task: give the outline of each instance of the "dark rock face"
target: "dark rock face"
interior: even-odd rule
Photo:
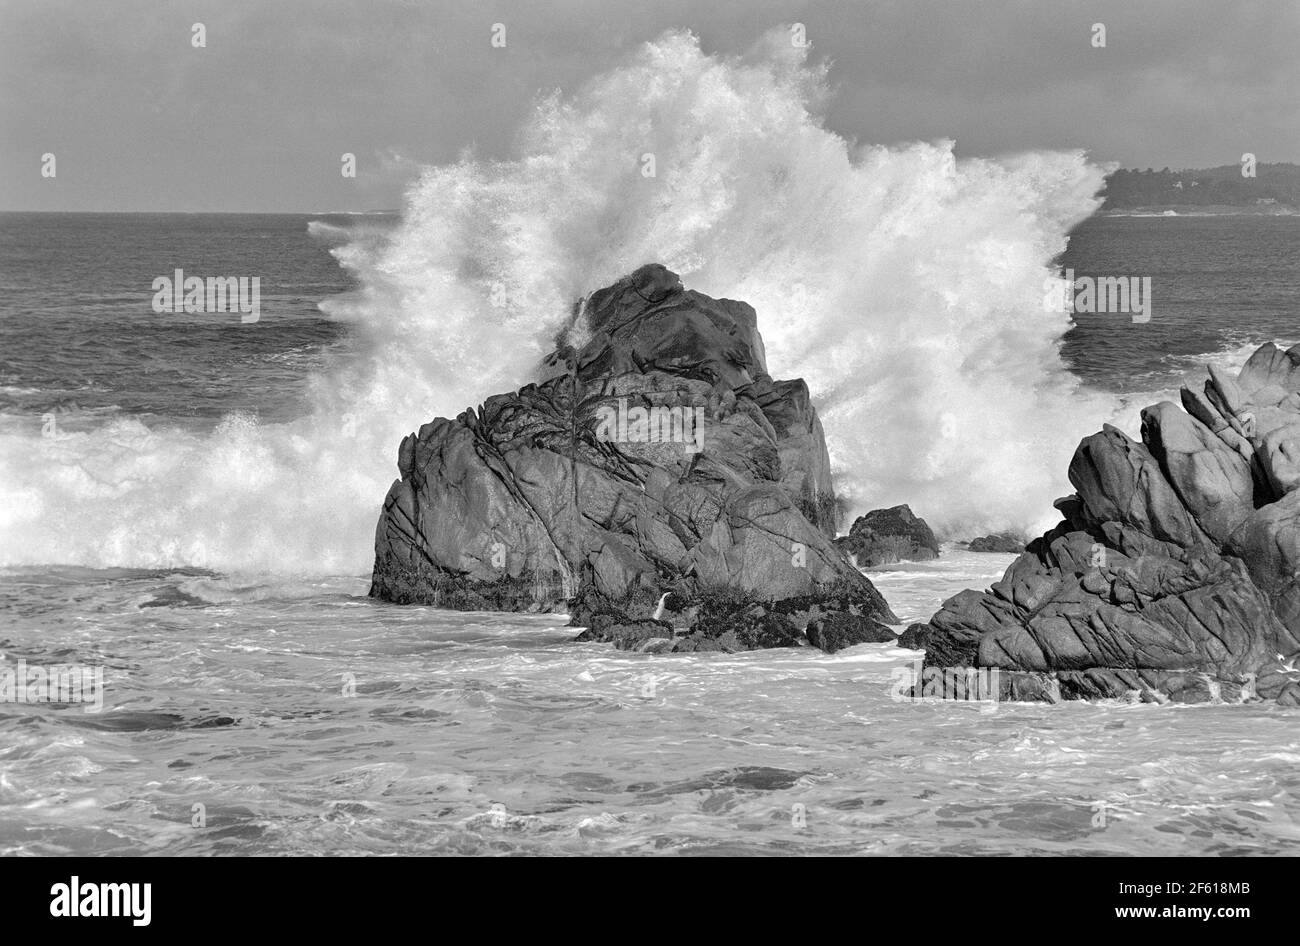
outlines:
[[[890,564],[901,561],[923,561],[938,558],[940,548],[934,534],[924,520],[916,517],[906,504],[885,509],[873,510],[855,520],[848,535],[837,539],[836,543],[862,567]]]
[[[1067,472],[1078,493],[1055,503],[1065,520],[1031,544],[988,592],[964,591],[948,600],[928,623],[910,626],[899,643],[926,649],[926,666],[999,668],[1003,698],[1040,700],[1118,698],[1181,702],[1236,701],[1257,697],[1300,705],[1300,533],[1300,345],[1284,353],[1271,344],[1259,348],[1235,379],[1213,368],[1202,392],[1183,388],[1180,407],[1166,401],[1142,411],[1142,443],[1109,426],[1082,441]]]
[[[623,641],[640,648],[651,637],[684,648],[688,639],[721,641],[716,650],[801,643],[803,624],[789,618],[718,630],[711,604],[734,592],[745,596],[743,611],[792,599],[844,602],[887,623],[895,620],[884,600],[835,545],[835,499],[823,432],[804,383],[770,378],[753,308],[684,289],[674,273],[652,264],[591,295],[576,312],[569,339],[544,361],[541,381],[493,398],[451,420],[438,418],[404,439],[397,455],[401,477],[390,488],[377,529],[372,595],[389,601],[475,610],[569,610],[588,638]],[[662,602],[684,631],[664,638],[647,623]]]
[[[969,543],[969,550],[973,552],[994,553],[1018,553],[1024,550],[1027,543],[1022,536],[1007,532],[993,534],[972,539]]]
[[[649,619],[617,621],[613,615],[602,615],[602,620],[596,621],[574,640],[578,642],[592,642],[613,643],[618,650],[647,650],[656,645],[671,643],[674,635],[673,626],[666,622]]]
[[[679,651],[704,650],[719,650],[729,652],[767,648],[799,646],[802,642],[802,630],[788,614],[780,613],[760,600],[758,595],[741,591],[726,591],[702,597],[696,606],[695,618],[688,633],[675,649]]]
[[[863,643],[896,643],[897,637],[891,629],[872,618],[839,612],[811,621],[806,628],[808,642],[828,653]]]

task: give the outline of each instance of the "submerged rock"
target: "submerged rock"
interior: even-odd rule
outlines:
[[[1143,410],[1140,444],[1110,425],[1081,442],[1067,472],[1078,493],[1056,502],[1064,521],[1030,545],[987,592],[964,591],[949,599],[927,623],[910,626],[899,643],[926,650],[925,666],[999,668],[1003,698],[1037,700],[1122,698],[1161,702],[1240,701],[1257,697],[1300,705],[1300,492],[1300,346],[1284,352],[1270,343],[1259,348],[1235,379],[1213,367],[1202,390],[1183,388],[1180,407],[1167,401]]]
[[[935,536],[925,521],[915,516],[907,504],[889,508],[873,510],[858,518],[853,524],[848,535],[835,541],[847,554],[851,555],[859,567],[868,567],[906,561],[927,561],[938,557],[940,548]]]
[[[896,620],[878,592],[834,543],[836,504],[823,432],[804,382],[772,380],[752,307],[684,289],[675,273],[652,264],[595,293],[575,313],[568,339],[543,361],[541,380],[510,394],[497,395],[453,420],[438,418],[404,439],[398,452],[399,478],[389,490],[378,525],[371,595],[385,600],[471,610],[569,610],[587,640],[607,640],[636,649],[666,639],[675,649],[742,649],[799,644],[813,607],[839,607],[888,623]],[[661,636],[655,614],[669,613],[681,631]],[[793,599],[806,607],[776,610]]]

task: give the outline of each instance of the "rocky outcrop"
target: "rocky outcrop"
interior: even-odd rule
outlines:
[[[1002,532],[974,538],[968,544],[969,551],[984,553],[1018,553],[1024,550],[1027,543],[1024,537],[1010,532]]]
[[[400,478],[390,488],[377,529],[372,596],[460,609],[557,610],[567,607],[587,640],[609,640],[630,648],[735,649],[803,643],[805,626],[822,610],[885,623],[896,621],[881,595],[834,544],[836,504],[822,429],[804,382],[771,379],[752,307],[686,290],[674,273],[653,264],[588,297],[575,311],[573,323],[540,368],[541,380],[510,394],[497,395],[452,420],[438,418],[404,439],[397,454]]]
[[[873,510],[858,518],[853,524],[848,535],[837,539],[836,543],[861,567],[891,564],[902,561],[925,561],[938,557],[940,548],[935,536],[924,520],[915,516],[908,505],[900,505],[891,508]]]
[[[1002,698],[1043,700],[1111,698],[1185,702],[1236,701],[1258,697],[1296,706],[1300,699],[1300,490],[1300,346],[1284,352],[1270,344],[1260,347],[1235,378],[1213,367],[1202,391],[1184,387],[1180,406],[1166,401],[1142,411],[1141,443],[1110,426],[1082,441],[1067,472],[1078,493],[1055,503],[1064,521],[1030,545],[988,592],[964,591],[948,600],[927,623],[910,626],[900,643],[926,650],[925,666],[998,668]]]

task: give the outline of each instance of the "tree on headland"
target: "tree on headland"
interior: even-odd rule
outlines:
[[[1215,206],[1248,207],[1267,206],[1300,210],[1300,165],[1290,163],[1258,164],[1256,177],[1243,177],[1239,163],[1207,169],[1172,170],[1167,167],[1161,170],[1120,169],[1107,176],[1102,210],[1155,209],[1172,206]]]

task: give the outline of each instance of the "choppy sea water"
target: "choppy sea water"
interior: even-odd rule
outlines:
[[[537,853],[1277,853],[1300,851],[1300,713],[1280,708],[912,703],[896,700],[898,672],[918,655],[882,644],[828,656],[806,649],[729,656],[620,654],[604,645],[575,645],[562,617],[442,612],[367,599],[364,573],[290,569],[130,568],[150,548],[136,509],[114,520],[68,517],[69,549],[94,541],[95,565],[9,562],[0,568],[0,671],[26,666],[93,665],[104,670],[103,708],[0,702],[0,852],[11,854]],[[334,357],[350,331],[319,312],[315,300],[351,288],[323,248],[306,237],[307,218],[37,221],[62,232],[37,234],[6,217],[0,335],[0,470],[15,472],[34,449],[57,456],[49,491],[2,481],[9,541],[29,511],[66,494],[111,499],[233,409],[291,424],[301,413],[309,376]],[[179,245],[195,271],[240,271],[237,247],[265,245],[275,278],[264,292],[268,332],[243,332],[199,317],[187,324],[157,323],[137,291],[153,274],[169,271]],[[1080,375],[1116,395],[1141,395],[1174,384],[1192,366],[1163,340],[1125,326],[1083,320],[1067,340],[1067,359]],[[949,545],[938,562],[881,569],[871,575],[904,622],[928,617],[948,594],[999,578],[1012,556],[971,554]],[[1199,349],[1229,363],[1249,343],[1283,336],[1287,283],[1273,283],[1261,262],[1254,279],[1265,305],[1218,325],[1212,286],[1180,309]],[[1129,240],[1131,269],[1164,265],[1198,243],[1197,230],[1155,231],[1169,221],[1100,221],[1097,239],[1076,241],[1078,271],[1116,269],[1089,257]],[[1282,239],[1256,223],[1174,221],[1205,229],[1206,246],[1231,240],[1244,261],[1267,259]],[[258,476],[259,453],[233,461],[212,486]],[[131,453],[123,479],[106,479],[93,451]],[[43,415],[57,408],[67,439],[35,439]],[[34,239],[66,249],[61,257],[31,259]],[[160,512],[183,519],[198,514],[180,498]]]
[[[105,709],[6,706],[0,718],[0,852],[33,854],[734,853],[775,854],[1065,853],[1234,854],[1294,853],[1300,846],[1300,751],[1295,711],[1263,706],[1192,707],[917,703],[896,701],[896,671],[917,655],[885,645],[868,645],[830,656],[806,649],[733,655],[656,656],[618,653],[603,645],[571,643],[575,632],[554,616],[460,614],[371,602],[360,580],[245,582],[201,574],[56,570],[5,576],[6,616],[5,662],[84,662],[106,667]],[[978,578],[993,578],[1011,558],[948,550],[942,565],[880,575],[880,586],[909,618],[918,617],[943,595]]]

